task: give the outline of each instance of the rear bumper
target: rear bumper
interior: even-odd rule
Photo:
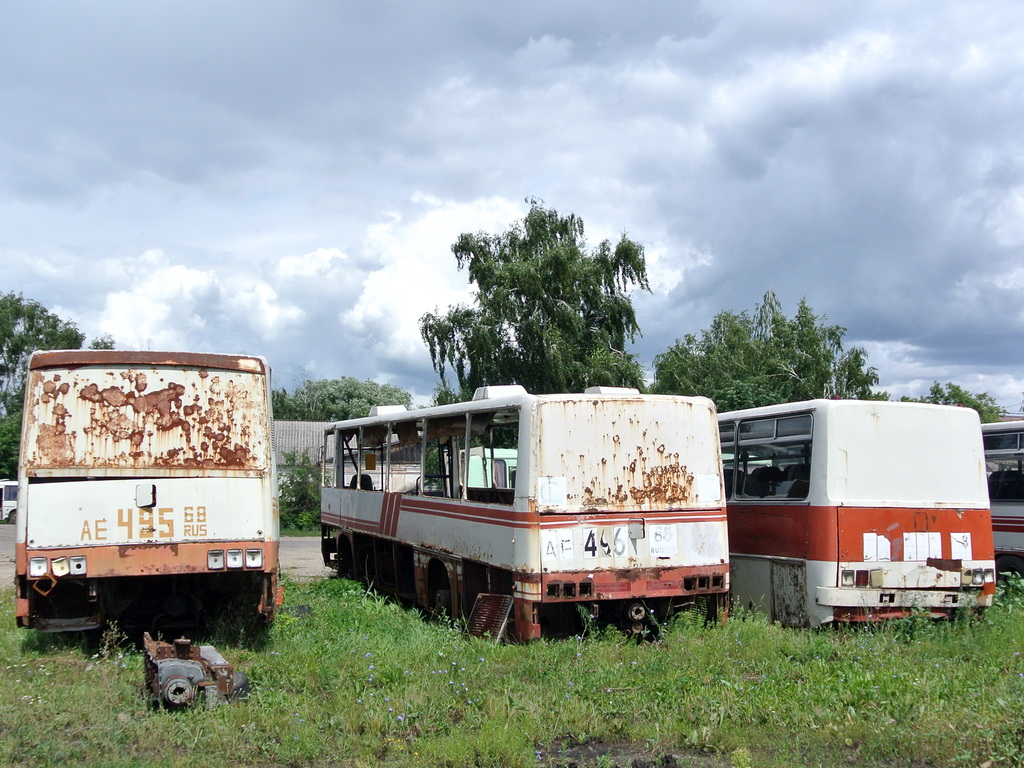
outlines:
[[[818,587],[816,591],[816,601],[818,605],[836,609],[837,613],[844,608],[889,610],[902,609],[906,612],[916,609],[949,611],[958,608],[988,607],[992,605],[994,595],[980,588],[946,589],[905,589],[825,587]]]
[[[115,577],[214,573],[228,571],[252,571],[275,572],[278,565],[278,541],[237,540],[233,541],[209,541],[56,548],[27,548],[22,542],[15,546],[16,575],[34,581],[40,578],[110,578]],[[210,568],[210,551],[239,551],[243,554],[239,568],[228,568],[226,559],[222,568]],[[47,560],[45,574],[30,577],[29,561],[40,558]],[[259,566],[249,566],[256,558],[245,553],[259,551]]]

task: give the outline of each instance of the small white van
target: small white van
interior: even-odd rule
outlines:
[[[2,488],[2,512],[0,512],[0,520],[14,524],[16,516],[18,489],[18,482],[15,480],[0,480],[0,488]]]

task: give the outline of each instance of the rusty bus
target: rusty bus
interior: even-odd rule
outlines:
[[[870,401],[816,400],[723,413],[719,416],[726,487],[734,605],[755,607],[783,625],[813,627],[836,621],[871,621],[923,611],[935,617],[948,617],[958,609],[990,606],[995,591],[992,534],[978,416],[972,409],[922,404]]]
[[[36,352],[29,362],[19,473],[19,510],[16,525],[16,617],[19,625],[46,631],[86,630],[114,621],[124,628],[168,630],[200,624],[226,607],[269,620],[274,614],[278,571],[278,520],[271,438],[269,370],[262,358],[217,354],[69,350]]]
[[[1024,421],[982,424],[987,479],[991,508],[996,569],[999,574],[1014,573],[1024,577]]]
[[[334,423],[326,430],[326,455],[331,456],[322,491],[322,543],[325,564],[426,609],[466,620],[470,633],[522,640],[577,633],[587,622],[616,623],[632,633],[652,629],[679,607],[697,605],[714,617],[725,605],[729,583],[726,529],[717,428],[713,403],[703,398],[640,395],[634,390],[590,388],[584,394],[532,395],[515,385],[479,388],[471,402],[408,411],[402,406],[377,407],[367,417]]]

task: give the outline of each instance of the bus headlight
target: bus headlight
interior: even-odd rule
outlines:
[[[962,581],[963,585],[980,586],[994,581],[994,569],[986,569],[976,568],[974,569],[964,569],[962,576]]]
[[[846,587],[850,587],[854,586],[855,580],[855,572],[852,570],[841,570],[841,586]]]
[[[34,557],[30,559],[28,574],[30,578],[39,578],[43,576],[47,573],[47,559],[44,557]]]
[[[70,573],[74,575],[86,575],[86,556],[74,556],[70,558]]]
[[[245,553],[245,566],[248,568],[262,568],[263,564],[263,551],[260,549],[247,549]]]
[[[226,564],[229,569],[237,569],[243,567],[243,551],[240,549],[232,549],[227,551],[227,555]]]
[[[224,550],[210,550],[208,553],[208,568],[211,570],[220,570],[224,568]]]

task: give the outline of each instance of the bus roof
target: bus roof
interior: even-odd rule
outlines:
[[[741,419],[774,416],[786,414],[856,408],[869,409],[947,409],[972,411],[972,409],[956,406],[897,401],[840,399],[815,399],[723,412],[719,414],[719,420]]]
[[[531,395],[521,388],[500,388],[497,397],[485,397],[464,402],[403,411],[397,410],[378,411],[378,415],[342,420],[328,425],[325,431],[330,432],[367,426],[428,418],[441,418],[474,413],[484,413],[497,410],[518,408],[538,402],[638,401],[669,400],[693,403],[704,403],[713,411],[714,407],[710,400],[704,397],[669,395],[643,395],[633,391],[610,394],[584,393]]]
[[[1024,419],[1010,420],[1012,421],[994,422],[982,424],[982,432],[991,433],[1024,431]]]
[[[230,370],[265,374],[268,367],[265,359],[257,356],[212,353],[105,350],[44,350],[33,353],[29,365],[30,369],[61,368],[72,368],[95,365],[102,366],[170,366]]]

